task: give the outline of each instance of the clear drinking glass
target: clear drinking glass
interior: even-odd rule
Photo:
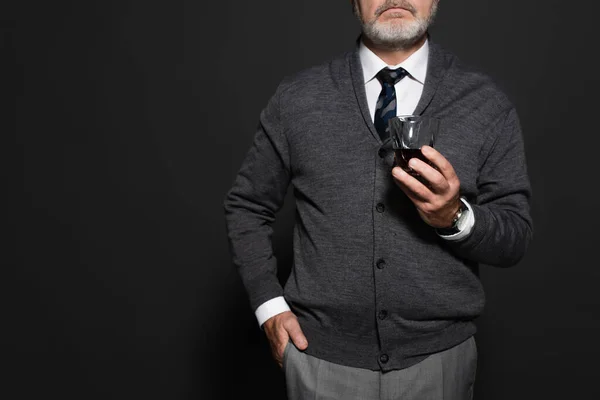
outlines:
[[[421,148],[424,144],[434,148],[435,141],[439,131],[439,120],[428,116],[412,115],[401,115],[391,118],[388,123],[390,135],[395,155],[395,164],[413,176],[418,177],[419,175],[408,166],[408,162],[411,158],[415,157],[431,165],[431,163],[422,155]]]

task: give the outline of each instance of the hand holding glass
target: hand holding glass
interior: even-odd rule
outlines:
[[[421,148],[424,144],[434,148],[435,140],[439,130],[439,120],[434,118],[416,115],[400,115],[389,120],[389,130],[393,148],[395,153],[395,165],[400,167],[408,173],[418,179],[421,177],[407,165],[411,158],[415,157],[434,167],[422,153]]]

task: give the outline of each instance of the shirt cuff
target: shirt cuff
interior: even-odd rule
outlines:
[[[475,222],[474,212],[473,211],[470,204],[462,197],[460,199],[467,208],[468,210],[464,211],[468,214],[465,219],[459,222],[458,228],[459,232],[451,235],[438,235],[446,240],[451,241],[456,241],[465,238],[470,234],[473,229]]]
[[[283,296],[279,296],[267,301],[259,306],[256,310],[255,315],[261,327],[267,320],[276,315],[286,311],[291,311],[288,305]]]

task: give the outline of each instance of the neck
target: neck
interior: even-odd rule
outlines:
[[[365,45],[368,48],[388,65],[397,65],[403,62],[420,48],[421,48],[427,39],[427,35],[425,34],[413,44],[409,46],[401,48],[392,48],[376,44],[363,35],[362,38]]]

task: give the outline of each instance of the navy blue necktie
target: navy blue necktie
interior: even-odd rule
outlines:
[[[395,69],[383,68],[376,76],[382,85],[382,90],[377,101],[374,119],[374,124],[382,141],[384,141],[389,137],[388,128],[388,120],[396,116],[396,94],[394,85],[409,74],[402,68]]]

